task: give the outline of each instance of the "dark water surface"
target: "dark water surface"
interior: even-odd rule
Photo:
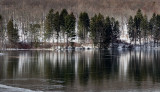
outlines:
[[[112,92],[120,92],[118,91],[125,92],[131,91],[137,92],[141,91],[146,92],[155,91],[160,92],[160,50],[146,50],[138,51],[140,50],[135,51],[123,50],[109,50],[95,51],[89,50],[87,51],[8,51],[3,53],[5,54],[0,56],[0,92],[3,91],[9,92],[18,89],[19,92],[29,92],[25,90],[42,91],[57,91],[64,92],[62,91],[71,92]]]

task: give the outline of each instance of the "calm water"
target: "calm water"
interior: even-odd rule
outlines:
[[[56,91],[79,92],[84,92],[82,91],[91,92],[117,92],[122,91],[120,92],[135,91],[133,92],[142,91],[147,92],[154,91],[160,91],[160,51],[158,50],[137,51],[121,50],[114,50],[92,51],[88,50],[88,51],[33,51],[12,51],[4,52],[4,55],[0,56],[0,91],[14,91],[19,88],[23,88],[18,90],[23,92],[27,90],[40,91]]]

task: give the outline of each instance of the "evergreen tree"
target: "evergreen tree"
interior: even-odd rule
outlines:
[[[45,38],[46,39],[50,39],[53,35],[54,26],[53,21],[54,16],[53,9],[51,9],[46,17],[45,24],[45,36],[44,34]]]
[[[98,37],[99,48],[102,48],[103,39],[104,35],[104,26],[105,28],[104,22],[105,24],[104,16],[99,13],[97,19],[96,27],[98,28],[96,28]]]
[[[160,45],[158,44],[160,39],[160,15],[157,15],[156,20],[156,28],[157,28],[155,33],[155,37],[157,42],[157,47]]]
[[[107,18],[106,16],[104,29],[103,38],[103,47],[106,48],[108,47],[111,41],[112,35],[111,21],[110,17],[108,16]]]
[[[130,40],[130,44],[133,40],[134,42],[135,37],[134,39],[135,35],[134,30],[134,21],[132,16],[131,15],[128,21],[128,32]]]
[[[8,22],[7,27],[7,33],[9,42],[13,43],[13,44],[17,43],[19,39],[18,30],[19,29],[14,28],[13,20],[12,19]]]
[[[65,18],[68,14],[68,13],[66,9],[63,9],[60,14],[60,27],[64,41],[65,43]]]
[[[155,12],[150,20],[149,25],[150,34],[151,38],[154,42],[154,46],[155,46],[156,38],[156,33],[157,27],[156,22],[157,24],[157,17],[156,19],[157,14],[156,16]]]
[[[0,48],[3,49],[4,42],[5,36],[3,29],[3,22],[1,14],[0,16]]]
[[[90,36],[92,40],[94,45],[97,45],[98,41],[97,43],[97,36],[98,38],[97,34],[96,25],[97,19],[97,15],[93,15],[95,16],[91,18],[90,25]]]
[[[37,49],[39,40],[40,34],[39,36],[40,31],[39,33],[40,25],[38,24],[30,24],[30,31],[31,41],[31,45],[32,47],[34,42],[34,47],[36,47]]]
[[[134,21],[136,32],[134,33],[136,33],[135,37],[135,41],[138,39],[141,46],[141,36],[142,38],[141,33],[141,26],[140,25],[142,21],[143,17],[141,10],[139,9],[137,12],[136,16],[134,17]]]
[[[76,37],[75,32],[75,27],[76,19],[74,15],[73,14],[73,13],[70,14],[65,17],[65,29],[67,37],[67,47],[68,49],[68,44],[70,38],[70,42],[75,39],[75,35]]]
[[[84,44],[87,37],[89,29],[90,20],[88,14],[85,12],[81,13],[80,14],[78,24],[78,34],[80,38],[83,42]]]
[[[58,41],[60,29],[60,19],[59,12],[56,12],[54,15],[53,22],[53,26],[56,33],[57,45],[57,49],[58,47]]]
[[[142,36],[144,40],[145,43],[145,45],[148,38],[148,30],[149,26],[148,23],[147,16],[145,15],[142,20],[141,25]]]
[[[99,49],[100,48],[102,47],[102,43],[105,41],[103,39],[104,35],[104,30],[105,24],[103,23],[105,23],[103,15],[99,14],[97,15],[99,16],[95,15],[95,16],[91,18],[90,26],[91,38],[94,44],[94,45],[98,45]]]
[[[111,27],[112,31],[111,29],[112,32],[111,37],[112,35],[111,39],[112,37],[112,46],[114,41],[115,43],[118,39],[120,35],[119,32],[120,34],[119,29],[119,22],[117,21],[112,17],[111,20]]]
[[[114,32],[113,36],[114,34],[114,39],[115,41],[119,40],[120,36],[120,33],[119,26],[120,28],[119,21],[115,21],[115,26],[112,28],[114,28]]]

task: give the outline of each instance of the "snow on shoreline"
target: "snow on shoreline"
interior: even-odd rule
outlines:
[[[0,92],[44,92],[42,91],[35,91],[28,89],[15,87],[4,85],[0,84]]]
[[[11,48],[4,49],[4,51],[49,51],[62,50],[62,51],[69,50],[99,50],[98,47],[89,46],[75,47],[73,48],[69,46],[68,49],[64,48],[57,48],[59,49],[55,48],[44,48],[30,49],[25,49]],[[115,48],[109,47],[108,50],[115,49],[119,50],[126,49],[140,50],[144,49],[142,50],[151,50],[149,49],[156,50],[160,50],[160,47],[150,47],[152,46],[147,47],[141,46],[142,47],[138,46],[134,46],[131,48],[129,48],[129,45],[121,44],[119,46]],[[4,55],[4,53],[0,53],[0,56]]]

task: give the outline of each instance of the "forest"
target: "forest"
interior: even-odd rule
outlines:
[[[51,8],[46,15],[44,21],[40,22],[33,22],[27,21],[29,25],[22,24],[22,22],[14,20],[15,16],[11,16],[9,20],[9,21],[6,22],[2,14],[0,17],[0,31],[1,49],[8,48],[29,49],[41,48],[68,49],[69,47],[73,48],[77,47],[81,47],[83,48],[84,46],[91,45],[93,49],[94,48],[106,49],[111,47],[114,48],[116,47],[115,44],[122,44],[122,42],[125,46],[127,44],[129,49],[130,48],[136,46],[144,47],[149,47],[153,45],[158,47],[159,46],[160,34],[160,15],[154,13],[150,19],[144,14],[142,12],[139,8],[135,15],[136,16],[131,16],[129,17],[127,25],[129,38],[130,39],[130,43],[128,43],[121,41],[120,37],[121,33],[120,26],[120,22],[113,17],[107,16],[106,17],[100,13],[98,14],[93,14],[95,15],[91,18],[87,12],[82,12],[78,15],[78,19],[74,14],[73,12],[69,12],[65,9],[63,9],[59,12],[60,11],[55,11]]]

